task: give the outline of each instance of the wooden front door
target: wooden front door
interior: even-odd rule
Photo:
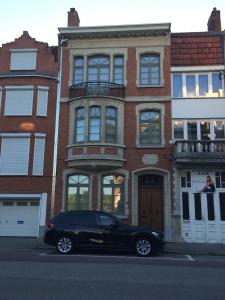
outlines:
[[[164,220],[163,197],[163,177],[158,175],[149,174],[147,175],[139,176],[138,197],[138,204],[139,202],[138,209],[139,225],[153,228],[158,229],[164,231]]]

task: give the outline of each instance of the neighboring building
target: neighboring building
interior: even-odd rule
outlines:
[[[220,12],[214,8],[208,22],[208,32],[176,33],[171,34],[171,59],[172,81],[172,105],[173,135],[175,152],[174,159],[174,184],[175,188],[174,197],[175,211],[181,223],[181,233],[177,232],[177,238],[181,237],[186,242],[220,242],[225,243],[225,125],[225,105],[224,82],[225,67],[224,62],[224,31],[221,31]],[[216,186],[216,191],[212,193],[199,193],[206,183],[206,176],[211,176]]]
[[[25,30],[21,37],[10,43],[4,44],[0,49],[0,154],[0,236],[37,236],[41,235],[42,230],[46,223],[46,211],[50,212],[52,181],[53,153],[57,86],[57,63],[56,48],[51,48],[45,43],[38,42],[30,36]],[[47,218],[50,217],[48,212]]]
[[[58,160],[55,212],[73,209],[101,209],[114,214],[128,223],[150,226],[164,231],[167,240],[171,240],[172,226],[177,219],[173,219],[173,206],[171,202],[171,164],[172,160],[171,151],[171,130],[170,53],[170,24],[157,24],[87,27],[79,27],[79,18],[75,9],[71,9],[68,15],[68,27],[59,29],[60,33],[59,37],[62,45],[62,84],[60,110]]]

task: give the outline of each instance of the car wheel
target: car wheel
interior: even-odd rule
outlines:
[[[138,255],[143,257],[150,256],[152,253],[152,247],[150,241],[146,238],[139,238],[136,242],[135,246],[136,252]]]
[[[58,240],[56,245],[57,251],[61,254],[70,254],[73,250],[73,242],[71,238],[66,236],[61,236]]]

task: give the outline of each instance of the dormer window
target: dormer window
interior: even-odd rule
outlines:
[[[10,70],[14,71],[21,70],[35,70],[36,68],[37,53],[37,49],[11,49],[10,51],[11,53]]]

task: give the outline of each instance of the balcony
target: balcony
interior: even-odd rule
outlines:
[[[74,167],[81,170],[90,171],[103,171],[110,170],[118,168],[123,168],[126,161],[124,158],[124,145],[96,144],[91,144],[87,143],[82,145],[71,145],[67,146],[68,150],[68,155],[67,162],[69,167]]]
[[[86,82],[74,85],[70,87],[70,97],[71,99],[75,98],[86,97],[92,96],[93,97],[99,96],[97,97],[110,97],[121,98],[125,98],[125,89],[124,85],[109,82],[105,82],[99,81],[101,82],[94,81],[96,82]]]
[[[194,164],[204,165],[206,166],[211,165],[220,164],[225,162],[225,140],[208,140],[206,141],[177,141],[175,144],[175,160],[176,164],[187,164],[189,165]]]

